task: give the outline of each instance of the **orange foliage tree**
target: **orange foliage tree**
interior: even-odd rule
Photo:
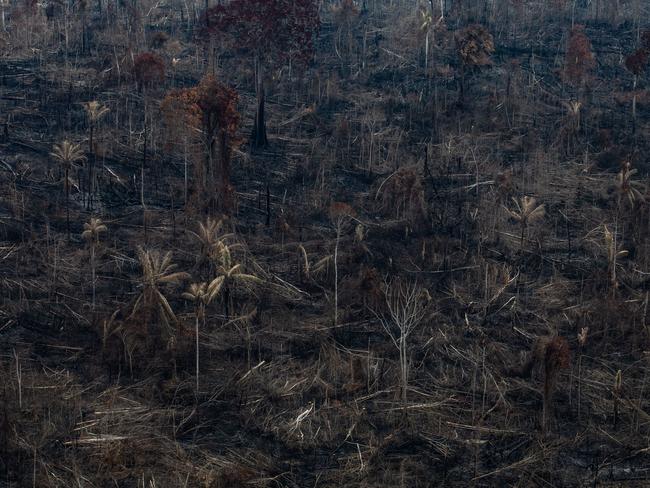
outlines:
[[[459,95],[459,100],[460,104],[464,103],[466,70],[488,65],[492,62],[490,58],[495,49],[493,37],[485,27],[479,24],[472,24],[456,32],[455,37],[457,51],[461,61],[461,77]]]
[[[238,95],[235,90],[218,81],[213,76],[209,75],[202,79],[198,86],[192,88],[173,90],[163,100],[161,108],[171,135],[179,136],[201,148],[197,155],[193,173],[193,193],[197,207],[213,212],[218,208],[226,212],[232,209],[233,188],[230,181],[232,151],[240,142],[237,135],[240,119],[237,109]]]
[[[155,83],[163,84],[165,76],[165,65],[163,59],[155,53],[145,52],[136,56],[134,60],[133,71],[138,88],[140,91],[144,88],[152,88]]]
[[[564,77],[567,82],[578,88],[584,85],[588,78],[590,71],[594,68],[596,64],[592,49],[591,41],[584,31],[584,26],[576,24],[571,31],[567,47],[564,70]]]

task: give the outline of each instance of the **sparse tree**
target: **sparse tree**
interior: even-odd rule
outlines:
[[[410,357],[411,353],[409,339],[428,314],[430,306],[431,298],[427,290],[412,282],[405,282],[396,280],[385,284],[386,313],[380,314],[375,312],[386,332],[399,353],[400,381],[400,395],[402,403],[406,405],[410,371]]]

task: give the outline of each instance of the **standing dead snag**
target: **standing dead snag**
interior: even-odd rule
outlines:
[[[603,225],[604,241],[604,247],[607,257],[607,280],[612,298],[616,296],[616,292],[619,286],[617,271],[619,258],[625,257],[629,254],[628,251],[620,248],[621,247],[617,242],[616,232],[612,233],[605,224]]]
[[[618,426],[619,416],[619,406],[620,400],[622,393],[622,372],[619,368],[615,376],[614,383],[612,391],[613,395],[613,409],[614,407],[613,416],[613,426],[616,431]]]
[[[542,427],[543,431],[547,430],[549,421],[552,414],[552,402],[559,372],[569,367],[571,358],[568,342],[564,337],[554,336],[541,337],[537,339],[532,348],[525,363],[519,368],[514,368],[509,371],[512,376],[530,377],[535,367],[542,369],[544,373],[544,380],[542,393],[543,397]]]
[[[96,126],[100,119],[111,110],[107,107],[103,106],[97,101],[90,101],[84,105],[88,119],[89,125],[89,147],[90,155],[87,176],[87,182],[88,208],[92,210],[92,201],[94,193],[95,178],[94,175],[94,168],[96,156],[95,143],[94,138]]]
[[[337,53],[341,60],[343,73],[349,74],[352,55],[353,31],[354,24],[360,13],[359,9],[355,4],[353,0],[342,0],[337,4],[331,7],[334,19],[338,26],[334,40]],[[341,56],[338,51],[343,51]]]
[[[625,66],[629,72],[633,75],[633,95],[632,108],[633,130],[636,130],[636,123],[637,87],[638,79],[643,73],[648,64],[648,50],[644,48],[640,48],[625,58]]]
[[[334,317],[333,322],[336,327],[338,320],[338,253],[341,235],[345,225],[352,218],[354,218],[355,214],[354,210],[349,205],[342,202],[335,202],[331,204],[329,211],[331,221],[335,227],[336,231],[336,239],[334,255]]]
[[[409,339],[411,335],[424,319],[429,309],[431,298],[427,290],[414,283],[407,283],[399,281],[385,282],[386,313],[378,316],[381,324],[399,353],[401,402],[406,405],[410,367],[410,358]]]
[[[495,50],[493,37],[485,27],[479,24],[474,24],[468,26],[461,30],[456,32],[455,36],[458,55],[461,61],[461,76],[459,94],[459,103],[464,104],[466,70],[489,65],[491,61],[490,57]]]
[[[217,38],[233,51],[243,51],[253,56],[255,71],[255,84],[257,96],[257,109],[252,135],[252,147],[263,147],[268,144],[266,132],[265,111],[265,90],[264,85],[267,79],[266,66],[281,66],[288,62],[290,67],[300,64],[305,65],[311,60],[314,50],[314,39],[319,26],[318,4],[317,0],[232,0],[224,4],[217,5],[205,11],[202,21],[203,28],[200,37],[211,41]]]
[[[198,207],[214,213],[218,207],[229,213],[233,205],[232,199],[234,191],[230,182],[230,166],[233,148],[240,143],[237,134],[240,119],[237,110],[238,95],[235,90],[219,82],[213,76],[205,76],[199,85],[189,89],[173,90],[164,99],[161,107],[170,133],[203,146],[203,155],[196,158],[194,169],[193,193]]]

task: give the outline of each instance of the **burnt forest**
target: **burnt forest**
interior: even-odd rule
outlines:
[[[639,0],[0,0],[0,488],[192,488],[649,487],[650,471],[650,2]]]

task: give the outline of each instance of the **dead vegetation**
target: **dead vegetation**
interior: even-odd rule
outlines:
[[[226,13],[248,27],[267,20],[248,15],[250,4],[238,2],[106,2],[16,2],[0,5],[0,312],[0,486],[259,487],[350,486],[644,486],[648,485],[649,259],[647,52],[649,9],[641,2],[465,2],[325,1],[316,33],[309,0],[267,2],[268,11],[289,15],[296,39],[264,23],[269,38],[238,44],[198,31],[206,4],[217,21]]]

